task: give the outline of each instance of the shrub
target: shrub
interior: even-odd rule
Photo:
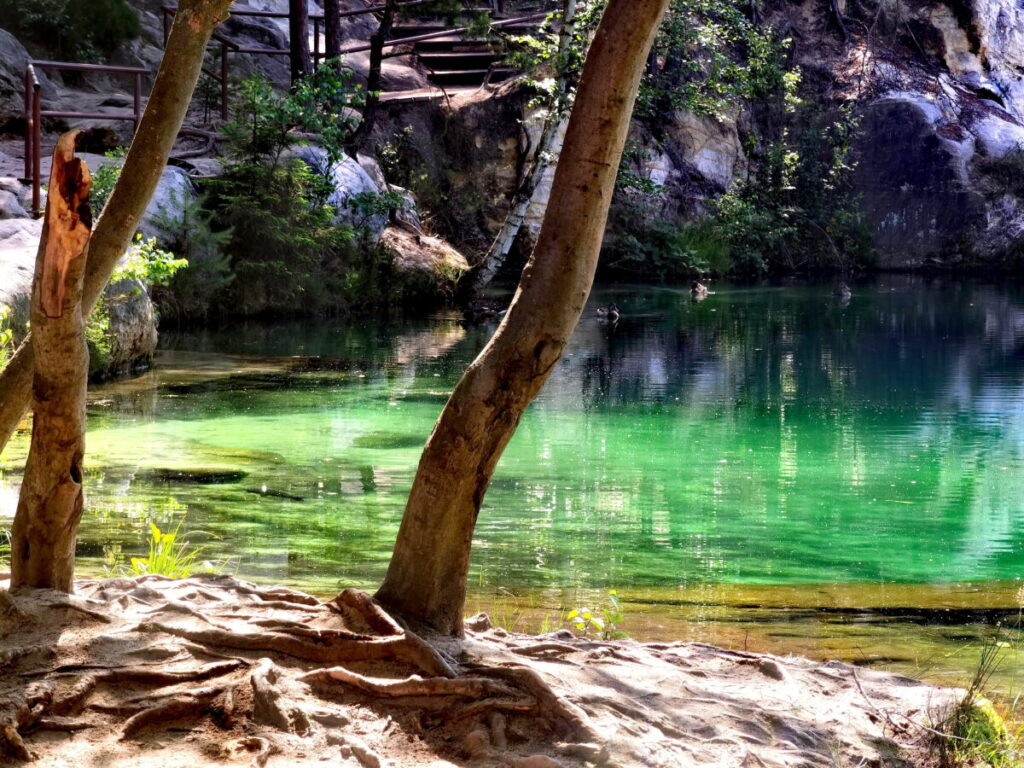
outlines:
[[[224,251],[234,232],[230,229],[215,232],[212,225],[213,213],[203,208],[207,199],[203,196],[180,201],[172,194],[172,208],[181,212],[181,217],[162,215],[157,218],[158,227],[165,235],[165,245],[188,261],[188,268],[175,273],[165,285],[156,287],[153,293],[154,302],[160,307],[161,320],[170,319],[179,323],[204,320],[208,315],[218,296],[222,295],[234,279],[229,257]]]
[[[97,216],[103,209],[121,174],[121,167],[118,163],[101,164],[94,172],[92,178],[93,183],[90,192],[90,207]],[[114,159],[125,157],[127,150],[123,146],[105,153],[106,157]]]
[[[224,246],[235,279],[221,298],[238,314],[308,314],[345,311],[353,307],[390,302],[400,294],[389,252],[371,244],[366,236],[368,220],[403,204],[401,196],[394,193],[358,195],[348,203],[356,215],[355,227],[336,223],[336,210],[326,203],[334,189],[328,175],[285,152],[298,143],[295,128],[318,131],[330,167],[339,157],[355,126],[351,109],[363,96],[350,79],[327,67],[287,95],[277,94],[265,79],[254,77],[241,83],[235,121],[225,126],[230,160],[221,177],[207,184],[215,228],[231,233]]]
[[[166,284],[179,271],[189,265],[186,260],[177,258],[173,253],[159,249],[154,238],[146,240],[138,233],[125,257],[114,271],[111,278],[112,283],[128,280],[139,280],[149,286]],[[114,362],[112,355],[114,344],[112,334],[108,299],[101,297],[86,322],[85,329],[86,342],[89,354],[89,377],[103,377],[109,373]]]
[[[858,123],[847,109],[830,110],[804,104],[787,93],[778,97],[788,102],[786,124],[791,127],[782,130],[777,138],[766,141],[761,148],[751,147],[754,170],[749,178],[736,184],[732,190],[714,203],[712,221],[727,243],[734,271],[745,274],[782,273],[861,269],[872,261],[871,231],[860,209],[859,198],[853,189],[851,149]]]

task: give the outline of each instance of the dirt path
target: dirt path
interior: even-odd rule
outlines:
[[[428,643],[398,625],[363,593],[348,589],[329,603],[284,587],[262,587],[226,576],[202,576],[179,582],[153,576],[77,582],[77,594],[0,592],[0,763],[69,768],[240,766],[300,767],[318,765],[542,768],[596,765],[645,768],[660,766],[896,766],[913,757],[924,731],[912,723],[932,723],[958,694],[895,675],[843,665],[728,651],[701,644],[590,641],[562,632],[540,637],[510,635],[477,616],[468,622],[465,644]]]

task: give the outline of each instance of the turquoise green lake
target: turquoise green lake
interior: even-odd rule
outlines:
[[[886,664],[921,674],[954,675],[972,653],[965,644],[1017,620],[1024,574],[1024,292],[1018,288],[893,276],[857,286],[847,307],[832,297],[831,286],[712,286],[716,293],[696,304],[685,290],[651,287],[598,290],[556,371],[514,435],[486,497],[474,540],[471,602],[520,629],[555,628],[570,607],[601,604],[613,588],[627,601],[622,630],[638,637],[677,637]],[[281,323],[163,336],[158,365],[141,379],[93,388],[89,410],[87,505],[78,547],[84,571],[144,553],[149,520],[166,529],[183,521],[189,540],[242,576],[330,593],[346,586],[373,587],[383,575],[421,447],[458,376],[483,346],[495,325],[463,326],[455,315],[402,323]],[[13,513],[28,438],[20,436],[7,448],[0,477],[0,522]],[[614,328],[598,321],[594,308],[613,300],[623,315]]]

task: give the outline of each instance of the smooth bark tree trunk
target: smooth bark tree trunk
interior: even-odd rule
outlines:
[[[289,38],[290,60],[290,77],[293,85],[310,74],[311,68],[308,34],[309,25],[307,0],[289,0]]]
[[[83,508],[82,486],[88,357],[81,304],[86,254],[92,224],[88,201],[91,179],[85,163],[73,155],[78,132],[64,133],[54,150],[42,234],[36,262],[32,296],[31,319],[36,361],[33,379],[33,433],[11,536],[11,587],[27,586],[71,591],[77,528]]]
[[[325,54],[328,59],[337,59],[340,55],[342,39],[339,0],[324,0]]]
[[[462,377],[446,405],[424,449],[403,518],[388,572],[376,596],[385,606],[414,623],[448,635],[461,636],[471,541],[481,503],[496,465],[522,415],[556,365],[589,296],[617,171],[647,54],[669,0],[610,0],[591,46],[570,120],[542,229],[507,315],[491,340]]]
[[[568,79],[564,67],[575,29],[576,0],[563,0],[562,18],[557,59],[559,70],[556,85],[555,104],[546,116],[533,159],[516,193],[502,227],[475,272],[473,290],[478,292],[489,285],[506,260],[522,227],[538,186],[551,163],[551,150],[564,114],[561,104],[566,98]]]
[[[363,112],[363,118],[353,138],[353,146],[357,151],[368,146],[376,120],[380,99],[382,76],[383,53],[385,45],[391,34],[398,8],[398,0],[385,0],[385,6],[378,29],[369,41],[371,45],[367,78],[367,97]]]
[[[140,123],[118,181],[96,225],[88,248],[82,305],[85,317],[92,310],[107,284],[113,270],[127,248],[160,178],[187,110],[200,73],[207,44],[216,25],[225,19],[232,0],[181,0],[173,22],[162,62]],[[29,405],[34,367],[34,340],[31,332],[0,374],[0,451],[5,446]]]

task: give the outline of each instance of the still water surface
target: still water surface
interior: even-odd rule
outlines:
[[[685,637],[756,649],[841,657],[939,678],[970,666],[972,653],[964,644],[1017,620],[1024,573],[1024,290],[889,276],[856,288],[852,301],[842,307],[827,286],[719,286],[707,300],[694,304],[686,291],[658,287],[597,290],[561,364],[523,421],[500,463],[477,526],[471,577],[474,603],[525,629],[558,626],[564,611],[617,590],[627,602],[622,630],[639,637]],[[283,324],[164,336],[159,366],[141,379],[93,389],[90,407],[88,504],[79,551],[86,568],[143,551],[148,520],[168,529],[181,520],[210,558],[230,558],[239,575],[330,593],[345,585],[374,586],[383,575],[421,447],[458,376],[487,340],[495,325],[464,326],[445,315],[412,324]],[[0,479],[0,515],[12,515],[27,439],[10,444]],[[615,300],[624,315],[614,328],[598,321],[594,307]],[[1020,655],[1008,658],[1001,684],[1014,688]]]

